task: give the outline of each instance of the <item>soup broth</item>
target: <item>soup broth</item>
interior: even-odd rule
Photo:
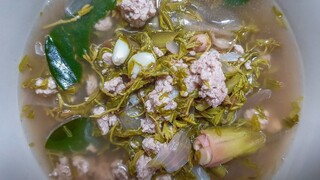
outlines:
[[[263,96],[262,100],[254,99],[236,111],[233,124],[241,125],[241,120],[248,116],[249,110],[253,111],[259,106],[267,117],[267,125],[261,123],[259,126],[267,139],[264,145],[255,153],[249,155],[245,154],[228,162],[222,162],[223,166],[204,168],[209,176],[213,178],[230,179],[240,179],[257,178],[270,179],[285,158],[286,151],[289,147],[295,129],[288,128],[284,123],[291,111],[291,103],[296,101],[302,95],[301,82],[301,65],[300,58],[296,44],[288,22],[283,18],[279,17],[279,8],[273,0],[261,0],[249,1],[245,4],[240,6],[221,5],[220,1],[201,0],[199,1],[191,1],[191,9],[201,17],[203,21],[192,21],[193,14],[171,14],[173,24],[182,23],[185,34],[189,31],[202,32],[217,31],[217,38],[227,38],[234,37],[233,33],[238,31],[240,27],[254,25],[260,30],[240,44],[246,52],[246,44],[252,39],[268,39],[273,38],[280,46],[275,48],[272,52],[266,54],[266,58],[270,58],[270,67],[262,71],[258,81],[261,85],[246,94],[248,99],[256,95],[261,96],[261,91],[270,94],[270,99]],[[92,143],[83,151],[69,151],[65,152],[49,151],[46,144],[49,137],[56,128],[79,117],[92,116],[92,109],[81,108],[78,114],[58,113],[54,109],[60,105],[57,94],[43,96],[35,93],[35,89],[26,87],[26,82],[30,83],[30,79],[51,77],[45,52],[46,39],[54,27],[48,28],[43,27],[66,17],[65,9],[68,4],[68,0],[54,0],[47,3],[38,17],[26,46],[25,53],[28,60],[27,67],[20,75],[20,84],[27,88],[21,88],[19,94],[20,99],[22,123],[31,148],[41,167],[49,178],[72,179],[121,179],[122,176],[115,176],[115,166],[126,169],[122,172],[129,172],[127,162],[132,162],[133,156],[128,151],[134,151],[135,142],[140,143],[147,136],[137,129],[130,132],[141,134],[131,139],[130,150],[117,145],[121,141],[112,143],[109,137],[114,126],[110,126],[109,132],[100,139],[98,144]],[[91,94],[99,91],[99,95],[93,97],[97,99],[95,107],[113,101],[112,97],[100,90],[99,84],[105,83],[92,68],[89,62],[82,58],[81,64],[83,73],[81,82],[76,86],[77,93],[62,93],[60,98],[68,104],[75,105],[87,100],[90,95],[87,91],[88,79],[92,78],[97,81]],[[111,18],[112,26],[106,31],[93,30],[89,44],[94,44],[109,48],[115,54],[114,46],[119,36],[116,32],[121,32],[124,38],[138,31],[146,31],[142,28],[130,27],[130,23],[123,21],[119,7],[108,14]],[[67,177],[57,176],[52,172],[64,159],[68,160],[72,175]],[[88,166],[84,174],[79,173],[76,165],[72,165],[76,160],[80,161],[84,159]],[[158,9],[154,19],[148,19],[146,26],[159,29]],[[202,121],[207,123],[209,127],[224,127],[230,123],[221,122],[215,125],[207,121]],[[155,172],[153,177],[169,174],[163,167]],[[133,78],[128,75],[122,75],[123,83],[132,83]],[[199,59],[203,52],[195,52],[200,54],[194,56],[189,55],[198,49],[194,48],[186,57]],[[221,50],[213,43],[211,49],[217,49],[221,52],[228,53],[231,49]],[[159,76],[152,80],[153,85],[147,85],[143,87],[150,87],[149,94],[153,90],[154,84]],[[169,48],[168,43],[163,47],[169,49],[164,56],[176,51]],[[179,169],[170,175],[179,180]],[[121,119],[121,114],[124,110],[122,109],[114,113]],[[192,107],[196,118],[199,113],[196,107]],[[58,93],[64,91],[56,84]],[[132,175],[126,174],[125,176],[136,178],[136,174]],[[196,142],[196,137],[190,138],[192,143]],[[95,125],[94,132],[99,130],[98,125]],[[172,137],[163,141],[169,143]],[[141,149],[132,154],[140,154]],[[125,30],[115,31],[119,28],[125,28]],[[149,70],[152,71],[153,66],[149,66]],[[160,126],[165,128],[166,122]],[[194,59],[187,63],[189,66]],[[252,124],[247,127],[255,128]],[[94,116],[92,121],[97,122]],[[152,159],[156,156],[152,153]],[[185,176],[187,180],[191,176]],[[160,57],[156,57],[157,62]],[[194,162],[196,158],[191,158]],[[97,134],[101,135],[100,130]]]

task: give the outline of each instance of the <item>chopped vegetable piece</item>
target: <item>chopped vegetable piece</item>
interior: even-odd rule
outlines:
[[[215,167],[219,165],[227,162],[237,157],[250,154],[255,152],[264,145],[266,140],[265,135],[261,132],[254,131],[248,128],[240,127],[222,127],[220,128],[214,128],[202,130],[200,135],[196,139],[193,145],[194,150],[196,150],[196,154],[195,157],[199,164],[208,167]]]
[[[22,108],[21,116],[24,117],[25,117],[29,119],[34,119],[35,117],[35,112],[31,105],[24,105]]]
[[[30,60],[28,55],[25,55],[22,59],[20,63],[19,64],[19,71],[20,73],[24,72],[27,68],[31,71],[32,69],[30,63],[29,65],[29,60]]]
[[[166,169],[167,172],[171,173],[178,170],[185,165],[188,161],[188,157],[191,150],[191,144],[187,134],[183,131],[181,131],[174,135],[174,136],[167,146],[161,149],[157,156],[151,161],[147,164],[151,167],[158,167],[158,168],[162,166]]]

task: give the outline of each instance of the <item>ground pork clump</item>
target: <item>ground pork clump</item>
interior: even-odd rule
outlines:
[[[103,62],[104,62],[108,65],[113,65],[112,58],[112,56],[113,54],[109,52],[105,52],[102,56],[102,58]]]
[[[123,0],[120,5],[122,17],[129,23],[131,27],[139,28],[145,25],[147,20],[148,20],[155,16],[156,12],[156,8],[154,2],[151,0]]]
[[[114,115],[110,115],[108,114],[97,120],[98,127],[100,128],[102,135],[106,135],[109,131],[110,127],[111,127],[118,121],[118,117]]]
[[[265,128],[267,125],[269,121],[268,122],[269,112],[265,110],[263,112],[265,116],[265,118],[259,117],[259,112],[255,109],[249,109],[245,111],[244,114],[244,118],[248,119],[252,119],[252,118],[255,114],[258,118],[258,120],[262,129],[266,129]]]
[[[117,116],[116,115],[108,114],[106,115],[105,115],[101,118],[97,119],[97,124],[100,130],[102,135],[106,135],[109,131],[110,127],[114,126],[117,121],[119,120]],[[105,108],[101,106],[99,106],[94,108],[93,109],[92,111],[93,115],[100,115],[105,112]]]
[[[105,17],[105,18],[100,20],[95,24],[94,28],[99,31],[107,31],[111,29],[113,24],[112,22],[112,18],[109,16]]]
[[[114,78],[110,80],[105,82],[104,85],[104,90],[110,93],[116,94],[115,95],[120,93],[125,89],[125,85],[121,77],[117,77],[115,78]]]
[[[215,107],[221,104],[227,95],[228,91],[225,82],[225,77],[221,68],[221,64],[218,60],[219,54],[216,50],[211,50],[211,51],[204,53],[198,60],[194,61],[190,68],[190,74],[184,79],[187,89],[188,93],[192,93],[195,89],[199,89],[199,96],[205,99],[210,106]]]
[[[174,88],[172,84],[173,82],[173,80],[171,76],[166,76],[166,77],[158,79],[156,82],[155,89],[151,92],[149,93],[148,98],[148,99],[145,104],[148,113],[149,112],[155,112],[157,108],[162,107],[163,107],[163,110],[174,110],[177,108],[177,104],[174,100],[174,98],[170,95],[173,91],[174,93]]]
[[[90,74],[87,79],[86,82],[86,91],[88,96],[89,96],[95,92],[97,90],[98,86],[98,80],[96,76],[92,74]]]
[[[146,165],[152,160],[152,158],[144,155],[142,155],[137,161],[136,165],[137,177],[140,180],[150,180],[155,172],[156,170],[154,168],[150,168]]]
[[[79,175],[81,176],[85,174],[89,171],[90,165],[89,163],[84,157],[80,156],[74,156],[72,159],[72,163],[74,167],[76,167],[77,170]]]
[[[200,44],[196,47],[194,49],[195,52],[204,52],[206,50],[210,43],[209,42],[208,36],[205,34],[200,34],[193,36],[191,39],[191,41],[194,41]]]
[[[57,177],[59,179],[67,179],[71,177],[72,176],[71,171],[71,169],[69,165],[69,161],[67,157],[62,157],[59,159],[59,163],[57,163],[56,167],[53,171],[53,172],[48,175],[51,177]]]
[[[148,137],[146,138],[142,141],[142,148],[143,148],[145,152],[150,153],[158,154],[159,152],[166,144],[161,143],[157,141],[153,138]]]
[[[264,115],[265,116],[258,115],[261,113],[256,109],[248,109],[243,113],[244,118],[249,120],[253,118],[253,116],[257,116],[258,120],[258,121],[260,124],[260,126],[261,130],[266,131],[269,133],[276,133],[280,131],[281,131],[282,127],[280,120],[273,118],[272,117],[269,111],[265,110],[262,111]]]
[[[147,117],[148,118],[142,119],[141,120],[141,124],[142,132],[146,133],[153,134],[157,131],[155,129],[155,125],[154,123],[151,119]]]
[[[237,44],[235,44],[234,47],[234,51],[239,54],[242,55],[245,53],[244,49],[241,45]]]
[[[174,60],[171,62],[173,70],[176,71],[178,71],[180,69],[187,69],[188,67],[189,66],[185,63],[184,62],[181,58],[180,60]]]

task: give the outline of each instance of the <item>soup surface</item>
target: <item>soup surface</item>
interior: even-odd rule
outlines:
[[[25,56],[19,65],[21,86],[20,95],[21,114],[22,122],[32,150],[48,177],[59,179],[203,179],[217,178],[226,179],[271,178],[283,160],[293,134],[293,126],[298,123],[301,97],[301,71],[298,51],[290,28],[283,15],[273,0],[224,0],[174,1],[124,0],[117,2],[110,0],[86,0],[78,1],[54,0],[47,3],[38,18],[26,47]]]

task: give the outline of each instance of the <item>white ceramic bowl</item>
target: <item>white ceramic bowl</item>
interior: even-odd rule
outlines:
[[[33,157],[23,133],[19,117],[17,94],[18,64],[21,58],[24,47],[30,31],[35,19],[39,13],[46,0],[1,0],[0,7],[0,53],[0,120],[0,179],[10,179],[14,180],[25,179],[47,179],[45,175]],[[293,142],[281,167],[274,179],[320,179],[320,145],[318,140],[320,136],[320,117],[319,119],[320,85],[319,74],[320,60],[318,60],[320,52],[320,25],[318,17],[320,16],[320,0],[314,0],[302,1],[300,0],[278,0],[289,21],[296,36],[297,41],[300,48],[303,61],[304,79],[304,97],[305,95],[301,120]]]

